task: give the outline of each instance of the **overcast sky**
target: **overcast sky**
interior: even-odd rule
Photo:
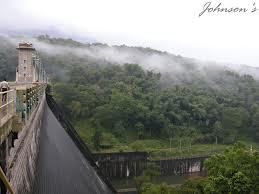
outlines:
[[[141,46],[148,46],[156,49],[165,50],[170,52],[188,57],[193,57],[198,59],[241,64],[245,64],[259,67],[259,11],[240,14],[207,13],[200,17],[198,16],[207,0],[97,0],[0,0],[0,30],[14,30],[49,29],[54,28],[64,32],[69,36],[74,37],[79,36],[93,39],[110,44],[123,44]],[[246,7],[252,10],[254,1],[259,6],[259,0],[210,0],[215,7],[220,1],[224,7]]]

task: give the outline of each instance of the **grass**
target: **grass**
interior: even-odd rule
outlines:
[[[92,137],[94,133],[95,129],[91,127],[88,123],[89,122],[83,121],[81,121],[74,124],[75,128],[77,131],[79,135],[82,139],[89,147],[92,150],[94,147],[92,141]]]
[[[171,158],[182,157],[201,156],[206,156],[214,154],[223,152],[228,146],[227,145],[217,144],[219,145],[211,144],[196,144],[191,146],[186,147],[182,147],[181,150],[179,147],[175,147],[158,150],[155,151],[151,153],[151,155],[152,159]]]
[[[153,139],[135,140],[137,139],[136,135],[132,131],[126,134],[125,137],[117,138],[110,132],[104,130],[103,133],[102,144],[111,146],[107,149],[102,149],[98,151],[102,153],[119,152],[144,151],[150,153],[151,159],[171,158],[180,157],[208,156],[216,153],[220,153],[224,151],[229,145],[217,144],[219,145],[211,144],[198,144],[190,145],[187,141],[180,146],[178,139],[173,139],[170,149],[170,143],[169,139]],[[91,127],[87,121],[81,121],[76,123],[75,127],[83,140],[89,147],[93,152],[98,152],[94,148],[92,141],[92,139],[95,129]],[[259,144],[247,139],[239,139],[242,143],[246,144],[250,150],[251,145],[253,149],[259,150]]]

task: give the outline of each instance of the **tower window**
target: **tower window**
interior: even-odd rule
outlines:
[[[26,60],[24,60],[24,63],[26,63]]]
[[[26,74],[24,74],[24,77],[26,77]]]
[[[24,70],[26,70],[26,67],[24,67]]]

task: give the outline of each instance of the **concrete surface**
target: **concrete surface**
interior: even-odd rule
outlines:
[[[54,115],[51,111],[47,105],[46,108],[41,129],[40,140],[39,157],[38,159],[36,177],[33,190],[33,194],[107,194],[112,193],[109,189],[98,176],[95,171],[81,153],[61,125],[57,120]]]

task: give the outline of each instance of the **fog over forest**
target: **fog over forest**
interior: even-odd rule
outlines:
[[[20,42],[24,41],[33,43],[35,48],[41,53],[54,57],[55,56],[65,56],[69,55],[85,59],[89,62],[92,60],[100,65],[111,64],[123,64],[127,63],[138,64],[145,69],[154,71],[162,74],[162,80],[166,85],[171,84],[191,83],[195,80],[199,80],[214,88],[219,88],[220,86],[216,83],[215,79],[221,71],[229,70],[234,71],[242,75],[245,74],[251,74],[255,79],[259,79],[259,69],[255,67],[250,67],[245,65],[235,64],[227,64],[208,61],[204,61],[197,59],[189,58],[178,55],[170,54],[172,53],[158,51],[151,48],[133,47],[129,47],[125,45],[115,46],[110,46],[106,44],[98,43],[82,43],[74,41],[70,39],[65,40],[57,38],[51,39],[47,36],[39,36],[39,38],[34,38],[27,36],[25,37],[1,37],[6,41],[5,46],[9,43],[12,44],[13,48]],[[64,75],[64,71],[60,69],[60,77]],[[66,75],[62,77],[66,80]]]

